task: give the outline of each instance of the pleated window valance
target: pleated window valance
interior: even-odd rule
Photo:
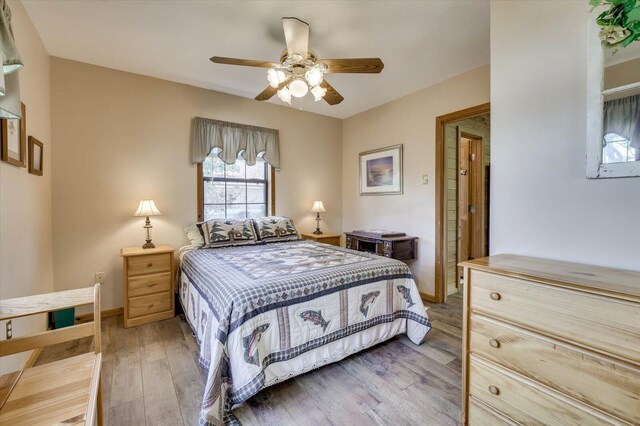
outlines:
[[[262,152],[262,158],[274,168],[280,169],[279,146],[279,134],[278,130],[209,119],[196,116],[193,121],[193,127],[191,143],[191,160],[192,164],[202,163],[214,148],[219,148],[218,156],[225,164],[234,164],[240,152],[247,165],[255,165],[257,156]]]

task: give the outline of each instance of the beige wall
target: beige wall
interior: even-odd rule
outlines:
[[[44,143],[43,177],[30,174],[26,170],[0,161],[0,299],[4,299],[48,292],[53,290],[52,257],[51,187],[51,156],[52,150],[50,96],[50,58],[21,3],[16,1],[8,1],[12,14],[12,24],[18,48],[25,67],[20,71],[20,86],[22,99],[27,111],[27,135],[32,135]],[[46,323],[44,316],[13,320],[14,336],[44,330]],[[29,354],[25,353],[0,359],[0,374],[20,368]],[[0,337],[5,338],[5,325],[3,321],[0,325]]]
[[[630,84],[640,82],[640,58],[635,59],[631,60],[614,65],[605,68],[604,79],[604,89],[610,89]]]
[[[343,231],[375,227],[400,231],[419,237],[418,250],[418,259],[409,263],[421,292],[433,295],[435,274],[435,117],[480,104],[489,102],[489,66],[486,65],[347,119],[343,123]],[[359,196],[358,153],[395,144],[403,144],[404,166],[404,194],[385,196]],[[421,178],[426,173],[429,177],[429,183],[424,185]]]
[[[493,1],[491,7],[491,117],[492,123],[491,217],[491,253],[512,253],[636,270],[640,270],[640,227],[638,221],[640,210],[640,178],[586,179],[586,116],[587,44],[588,20],[595,18],[583,1]]]
[[[185,85],[52,57],[53,136],[57,143],[54,154],[53,203],[55,282],[57,291],[91,284],[97,271],[107,272],[106,284],[103,289],[103,310],[123,305],[120,247],[143,244],[143,218],[131,217],[140,199],[153,198],[163,215],[152,219],[154,241],[180,247],[187,242],[182,230],[183,225],[196,221],[196,167],[189,164],[189,137],[192,117],[199,116],[278,129],[280,133],[282,170],[276,174],[276,213],[293,217],[301,233],[311,231],[316,227],[310,210],[314,200],[322,200],[327,210],[323,217],[323,228],[339,232],[342,221],[341,193],[342,171],[341,152],[342,124],[340,120],[304,112],[288,107],[263,103]]]

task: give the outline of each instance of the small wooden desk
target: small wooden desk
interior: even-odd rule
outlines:
[[[346,232],[346,248],[372,253],[399,260],[411,260],[416,258],[416,242],[418,238],[410,236],[386,237],[370,237],[350,232]]]
[[[336,246],[340,246],[340,242],[341,236],[340,234],[323,234],[303,233],[300,237],[304,240],[312,240],[318,242],[332,245]]]

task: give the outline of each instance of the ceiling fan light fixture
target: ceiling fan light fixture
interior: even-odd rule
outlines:
[[[305,77],[310,86],[315,87],[313,86],[318,86],[323,80],[323,74],[319,69],[315,68],[311,68],[307,71],[306,72]]]
[[[324,77],[324,73],[370,74],[379,73],[383,70],[384,64],[380,58],[360,58],[320,59],[309,46],[309,37],[310,31],[309,24],[295,17],[282,17],[282,23],[284,32],[286,47],[280,54],[278,62],[273,62],[214,56],[209,59],[216,64],[237,65],[267,69],[267,78],[270,85],[254,98],[259,101],[267,101],[277,94],[281,101],[291,105],[292,97],[303,98],[310,90],[316,101],[323,99],[328,105],[338,105],[345,99]]]
[[[278,97],[281,101],[286,103],[290,105],[291,103],[291,93],[288,87],[285,86],[285,87],[278,91],[277,94]]]
[[[304,61],[305,59],[301,54],[297,53],[293,53],[287,58],[293,63],[300,63]]]
[[[320,86],[316,86],[311,89],[311,93],[312,93],[316,102],[322,100],[325,95],[327,91],[327,89]]]
[[[298,97],[296,98],[301,98],[305,96],[308,92],[308,86],[306,82],[301,79],[297,79],[295,80],[289,84],[289,89],[291,96]]]
[[[285,73],[281,70],[277,70],[273,68],[270,68],[267,72],[267,78],[269,83],[272,88],[276,88],[284,81],[286,77]]]

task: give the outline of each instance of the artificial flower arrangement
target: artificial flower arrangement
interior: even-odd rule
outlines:
[[[603,28],[600,32],[600,36],[603,46],[617,50],[621,47],[625,48],[634,41],[640,40],[640,0],[589,0],[592,10],[599,6],[605,6],[609,7],[597,17],[596,22]]]

